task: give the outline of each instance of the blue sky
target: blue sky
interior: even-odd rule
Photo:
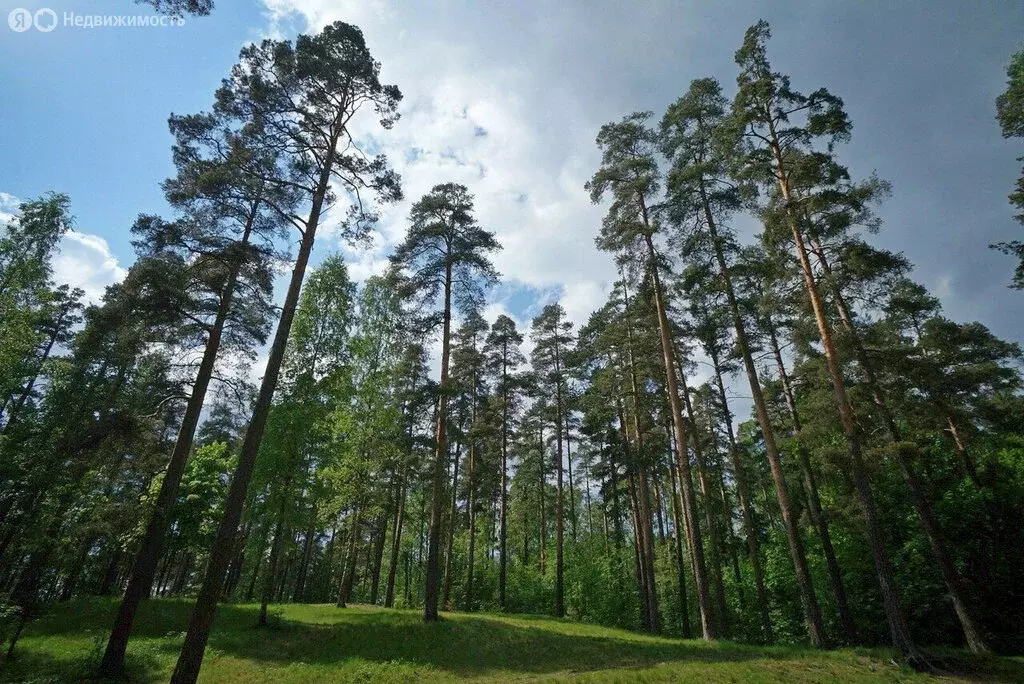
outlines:
[[[204,109],[244,43],[268,35],[291,36],[339,18],[361,26],[387,80],[404,91],[403,120],[376,140],[401,170],[409,201],[443,180],[463,181],[477,194],[478,218],[506,244],[496,263],[508,282],[496,292],[489,314],[509,312],[525,325],[545,302],[559,296],[577,322],[602,303],[614,273],[611,261],[592,246],[602,209],[591,206],[582,188],[599,161],[593,141],[598,125],[637,109],[663,110],[696,78],[714,74],[730,93],[735,74],[731,57],[747,26],[762,17],[772,22],[771,58],[799,90],[826,86],[845,100],[854,125],[853,141],[840,154],[857,176],[875,171],[893,183],[893,196],[879,211],[886,223],[876,243],[905,253],[916,266],[915,277],[941,297],[951,317],[981,321],[1012,341],[1024,338],[1024,293],[1007,290],[1013,262],[987,248],[987,243],[1021,237],[1006,198],[1018,173],[1024,145],[1001,138],[994,120],[994,98],[1003,88],[1009,55],[1024,46],[1024,4],[1016,2],[751,2],[717,3],[648,0],[634,3],[529,0],[485,4],[469,0],[219,0],[211,17],[189,18],[184,27],[87,29],[59,26],[52,33],[15,33],[0,22],[0,195],[0,203],[57,189],[70,195],[80,235],[68,241],[58,274],[97,293],[133,260],[127,228],[138,213],[165,210],[158,185],[171,171],[166,116]],[[0,18],[16,7],[88,14],[149,14],[149,9],[126,0],[2,0]],[[403,232],[408,203],[386,210],[375,249],[347,255],[357,276],[375,272]],[[317,259],[339,247],[328,227],[318,242]]]

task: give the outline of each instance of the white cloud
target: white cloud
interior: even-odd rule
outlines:
[[[53,261],[54,280],[59,284],[66,284],[82,289],[85,293],[85,302],[96,303],[100,301],[106,287],[123,279],[127,272],[125,268],[121,267],[105,239],[97,235],[75,231],[69,231],[62,240],[58,254]]]
[[[610,256],[598,252],[593,244],[602,209],[592,206],[583,186],[598,163],[593,139],[600,122],[569,90],[554,87],[532,61],[541,57],[525,53],[508,58],[484,31],[475,31],[469,23],[456,27],[445,14],[424,5],[405,5],[399,13],[391,1],[341,2],[334,0],[264,0],[273,33],[287,35],[296,17],[312,31],[338,19],[360,26],[375,57],[382,62],[381,80],[398,84],[403,91],[402,118],[391,131],[381,131],[368,116],[360,126],[387,155],[403,180],[404,202],[381,210],[380,238],[371,252],[345,254],[356,280],[382,269],[386,255],[405,235],[409,206],[437,183],[452,181],[464,183],[474,195],[478,223],[495,233],[505,249],[493,258],[506,286],[526,287],[536,291],[555,292],[576,324],[584,323],[615,275]],[[550,28],[530,25],[524,30],[545,32]]]
[[[15,217],[21,200],[15,196],[4,192],[0,192],[0,222],[5,224]]]

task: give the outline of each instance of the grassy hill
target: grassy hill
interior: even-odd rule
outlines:
[[[273,627],[255,630],[256,606],[221,606],[204,663],[201,682],[439,682],[457,680],[490,681],[654,682],[851,682],[1024,681],[1024,662],[1018,659],[969,658],[960,653],[946,663],[955,663],[961,674],[938,677],[923,675],[892,665],[885,651],[847,649],[823,652],[791,647],[762,648],[723,642],[714,644],[654,637],[619,630],[531,616],[445,614],[441,624],[424,625],[419,611],[401,611],[362,606],[339,609],[326,605],[288,605],[276,608]],[[13,661],[0,665],[0,681],[62,682],[87,680],[100,655],[115,606],[112,600],[94,599],[59,605],[27,629]],[[189,601],[155,600],[143,607],[129,653],[130,681],[165,682],[174,664],[191,606]]]

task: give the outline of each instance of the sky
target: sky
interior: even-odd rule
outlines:
[[[94,301],[133,261],[128,229],[138,213],[167,213],[158,183],[173,173],[166,116],[204,110],[245,43],[268,36],[290,38],[338,19],[360,26],[381,67],[381,81],[398,84],[404,95],[401,119],[392,130],[372,133],[402,176],[406,202],[384,209],[374,248],[355,252],[340,244],[329,219],[314,249],[314,263],[341,249],[357,279],[379,271],[406,229],[409,204],[441,181],[464,182],[476,196],[476,218],[505,245],[494,261],[504,280],[491,294],[486,318],[508,312],[524,329],[545,304],[558,300],[578,325],[603,303],[615,274],[611,259],[593,246],[603,209],[592,205],[583,187],[600,162],[594,139],[600,125],[640,109],[661,114],[697,77],[715,76],[730,96],[736,79],[733,56],[747,26],[763,18],[773,25],[768,56],[804,93],[823,86],[843,98],[854,126],[852,140],[839,154],[857,178],[875,172],[893,185],[893,194],[878,211],[885,224],[873,243],[905,254],[915,266],[913,276],[941,298],[948,317],[981,321],[1006,340],[1024,339],[1024,293],[1007,289],[1014,263],[986,245],[1022,237],[1006,198],[1020,172],[1021,141],[1003,139],[994,118],[994,99],[1005,87],[1005,67],[1012,53],[1024,47],[1024,3],[997,0],[970,2],[757,2],[525,0],[487,2],[461,0],[219,0],[210,17],[188,17],[183,26],[79,28],[60,24],[52,32],[15,32],[0,22],[0,217],[13,211],[17,201],[54,190],[69,194],[77,231],[66,238],[55,266],[57,278],[82,287]],[[149,8],[123,0],[0,0],[0,20],[16,7],[86,15],[148,15]]]

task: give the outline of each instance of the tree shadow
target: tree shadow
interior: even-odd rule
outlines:
[[[0,682],[29,682],[33,684],[47,684],[60,682],[99,683],[117,682],[121,684],[151,682],[158,681],[166,674],[164,661],[154,653],[143,653],[131,652],[127,654],[124,675],[116,680],[97,676],[103,642],[97,641],[84,657],[78,649],[70,648],[63,654],[32,648],[20,648],[10,660],[0,657]]]
[[[568,671],[579,672],[611,668],[637,668],[668,662],[699,661],[709,663],[745,660],[801,657],[798,649],[756,649],[730,644],[707,644],[639,635],[612,636],[608,632],[588,626],[515,617],[501,618],[484,615],[443,614],[440,623],[424,624],[420,612],[386,610],[352,605],[348,610],[324,606],[325,614],[304,615],[301,623],[285,616],[276,626],[263,630],[220,630],[211,635],[211,646],[221,652],[258,662],[328,664],[354,659],[377,663],[400,662],[416,666],[427,666],[459,676],[479,676],[506,671],[527,674],[539,674]],[[571,628],[572,634],[551,628],[555,625]]]
[[[557,673],[582,673],[606,669],[624,670],[676,663],[768,662],[836,658],[836,664],[854,665],[848,651],[832,654],[801,647],[759,647],[725,642],[707,643],[617,631],[569,621],[557,621],[543,616],[446,613],[438,623],[424,624],[421,612],[360,606],[339,609],[329,605],[273,606],[271,626],[256,629],[257,605],[221,605],[209,641],[210,651],[270,667],[301,663],[339,670],[339,676],[360,663],[430,669],[451,677],[542,676]],[[90,681],[117,604],[109,599],[87,599],[55,607],[31,625],[25,636],[77,640],[59,655],[46,648],[24,648],[13,662],[0,670],[0,681]],[[157,681],[173,666],[192,608],[191,600],[154,600],[142,604],[129,653],[127,681]],[[977,658],[957,651],[958,675],[969,674],[972,681],[1024,681],[1024,660],[1003,658]],[[857,649],[866,667],[884,658],[881,652]],[[58,678],[38,678],[41,673],[59,673]],[[89,639],[97,643],[84,658]]]

